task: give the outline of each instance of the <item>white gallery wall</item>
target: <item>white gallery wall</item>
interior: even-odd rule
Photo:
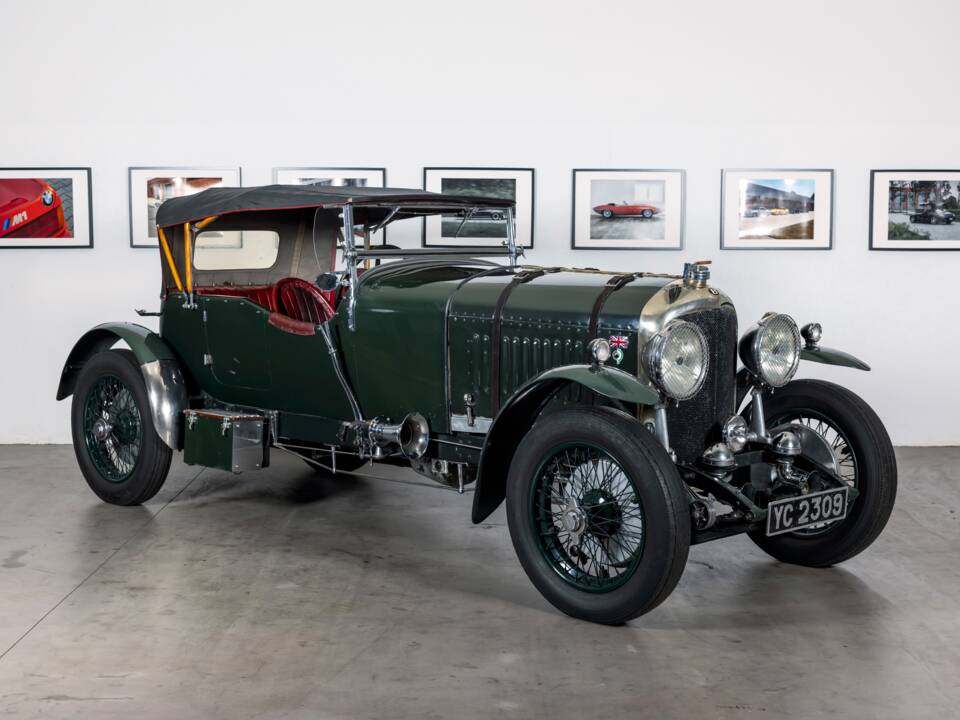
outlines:
[[[527,255],[532,263],[589,265],[620,270],[679,271],[684,260],[713,259],[713,282],[734,297],[744,327],[769,309],[791,313],[799,322],[822,321],[825,344],[849,350],[874,366],[871,373],[804,364],[801,374],[843,382],[868,399],[886,422],[895,444],[960,444],[960,330],[960,252],[868,252],[869,169],[873,168],[960,168],[960,74],[951,3],[935,0],[911,9],[898,2],[557,2],[291,2],[49,2],[2,4],[4,84],[0,102],[0,166],[92,166],[94,250],[0,250],[0,443],[69,441],[69,404],[53,401],[63,361],[78,335],[104,320],[138,321],[134,307],[158,308],[158,251],[129,248],[127,167],[150,165],[240,165],[245,186],[269,183],[273,166],[385,166],[392,186],[420,187],[423,165],[536,167],[535,249]],[[835,248],[830,251],[719,251],[720,170],[724,167],[835,168]],[[686,168],[686,250],[654,252],[570,251],[571,168]],[[419,245],[419,226],[390,233],[390,242]]]

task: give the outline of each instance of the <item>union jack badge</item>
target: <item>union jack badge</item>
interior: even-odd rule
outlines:
[[[622,335],[614,335],[609,337],[609,344],[612,349],[619,349],[624,350],[629,347],[629,340],[628,336]]]

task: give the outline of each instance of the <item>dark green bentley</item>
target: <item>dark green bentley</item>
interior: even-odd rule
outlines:
[[[793,379],[801,360],[870,369],[850,354],[820,346],[820,325],[798,326],[788,314],[767,313],[738,338],[738,318],[730,298],[710,284],[707,264],[688,264],[681,275],[518,265],[511,201],[388,189],[271,186],[262,188],[214,189],[164,203],[158,213],[162,286],[159,334],[134,324],[110,323],[95,327],[76,343],[63,370],[57,398],[73,395],[72,426],[77,459],[92,490],[109,503],[142,504],[162,487],[174,451],[183,451],[184,462],[239,472],[266,467],[273,451],[292,453],[329,472],[353,471],[370,460],[405,465],[449,487],[474,486],[472,520],[480,523],[505,500],[511,537],[525,571],[547,599],[565,613],[601,623],[621,623],[649,611],[666,598],[681,577],[690,544],[746,532],[764,551],[785,562],[824,568],[854,556],[873,542],[890,516],[896,492],[896,464],[889,438],[876,414],[852,392],[828,382]],[[456,247],[404,250],[373,242],[389,223],[442,215],[441,228],[453,246],[464,223],[487,223],[492,247],[465,251]]]

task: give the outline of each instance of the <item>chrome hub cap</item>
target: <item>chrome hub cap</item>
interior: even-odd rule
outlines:
[[[105,441],[111,434],[113,429],[111,424],[102,419],[98,419],[94,424],[93,429],[93,433],[98,441]]]

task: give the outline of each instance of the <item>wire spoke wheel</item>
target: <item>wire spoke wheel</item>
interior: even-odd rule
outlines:
[[[637,487],[618,462],[610,454],[592,444],[572,443],[559,446],[545,456],[531,485],[530,512],[537,532],[540,551],[555,572],[567,582],[582,590],[590,592],[608,592],[624,584],[637,568],[643,551],[645,531],[645,519]]]
[[[858,472],[856,458],[851,443],[844,433],[826,416],[813,410],[802,408],[772,419],[771,426],[776,427],[787,424],[796,424],[807,428],[817,434],[830,448],[836,462],[835,472],[847,486],[854,489],[858,488]],[[809,537],[824,534],[842,523],[842,519],[818,524],[791,533],[803,537]]]
[[[82,422],[84,440],[90,459],[103,478],[111,482],[120,483],[129,478],[136,468],[143,444],[143,421],[134,395],[121,379],[114,375],[103,375],[96,379],[87,392],[83,407]]]

